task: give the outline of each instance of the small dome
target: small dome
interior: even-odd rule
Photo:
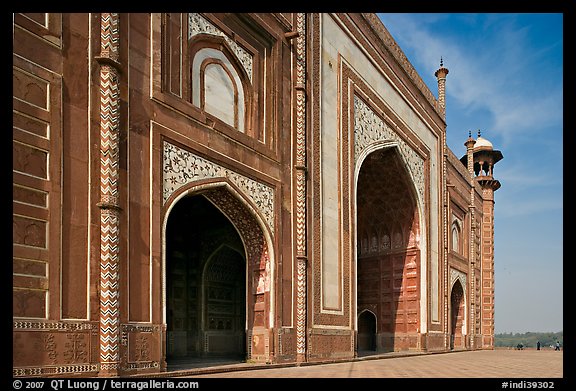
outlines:
[[[476,139],[476,142],[474,146],[474,150],[493,150],[493,144],[488,140],[480,136]]]

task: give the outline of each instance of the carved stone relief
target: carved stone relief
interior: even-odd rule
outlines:
[[[13,321],[13,330],[14,351],[13,360],[13,376],[28,376],[58,374],[85,373],[98,371],[97,357],[98,345],[98,328],[96,323],[76,322],[30,321]]]

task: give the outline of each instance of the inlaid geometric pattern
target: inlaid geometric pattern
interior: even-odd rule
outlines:
[[[304,354],[306,350],[306,336],[305,332],[306,310],[306,260],[301,257],[307,257],[306,234],[306,172],[304,168],[306,164],[306,131],[305,127],[306,113],[306,91],[301,87],[305,85],[306,41],[305,14],[299,12],[296,16],[297,30],[299,35],[296,41],[296,156],[296,249],[298,257],[297,265],[296,336],[297,354]]]
[[[68,321],[63,322],[53,321],[13,321],[13,376],[78,375],[91,376],[98,371],[98,365],[93,363],[93,359],[97,359],[98,343],[98,323]]]
[[[119,364],[119,302],[118,298],[119,288],[119,215],[118,192],[119,160],[119,125],[120,121],[119,110],[120,97],[119,92],[119,78],[118,71],[112,64],[118,60],[119,22],[118,14],[104,12],[101,16],[101,47],[100,58],[104,60],[100,69],[100,184],[100,224],[101,238],[100,261],[100,369],[105,372],[109,371],[113,372],[117,371]]]

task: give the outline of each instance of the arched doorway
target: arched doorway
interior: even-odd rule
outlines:
[[[357,344],[358,354],[360,355],[371,352],[376,351],[376,316],[370,311],[366,310],[361,312],[358,318],[358,346]]]
[[[169,214],[166,227],[166,323],[167,329],[166,360],[169,367],[184,362],[215,359],[241,360],[246,357],[246,252],[239,233],[229,219],[210,201],[204,195],[188,195],[176,202]]]
[[[414,187],[406,166],[396,147],[387,147],[372,152],[363,161],[358,174],[356,199],[357,221],[357,308],[358,314],[368,308],[374,308],[376,320],[376,350],[380,352],[397,351],[418,348],[418,331],[420,327],[420,280],[419,217]]]
[[[465,308],[463,288],[458,278],[453,285],[451,294],[450,327],[451,332],[450,337],[450,348],[451,350],[465,347],[465,343],[463,329],[464,324]]]

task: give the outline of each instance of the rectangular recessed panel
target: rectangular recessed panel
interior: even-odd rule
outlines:
[[[16,274],[28,276],[47,277],[47,266],[46,262],[31,260],[17,258],[13,258],[13,273]]]
[[[13,128],[22,130],[36,135],[45,138],[49,138],[49,124],[39,119],[31,117],[17,111],[13,111]]]
[[[47,291],[31,289],[21,289],[15,288],[13,291],[13,317],[46,318],[46,299]]]
[[[23,101],[46,110],[48,109],[49,93],[49,86],[48,82],[44,80],[24,72],[17,68],[13,68],[13,96]]]
[[[47,248],[47,222],[45,221],[14,215],[13,218],[13,243],[16,244],[41,248]]]
[[[32,205],[44,208],[48,207],[47,196],[48,195],[46,192],[29,188],[16,185],[13,185],[13,200],[20,203]]]
[[[30,145],[24,144],[14,141],[13,144],[13,170],[19,172],[48,180],[48,154],[47,152],[34,147]]]

